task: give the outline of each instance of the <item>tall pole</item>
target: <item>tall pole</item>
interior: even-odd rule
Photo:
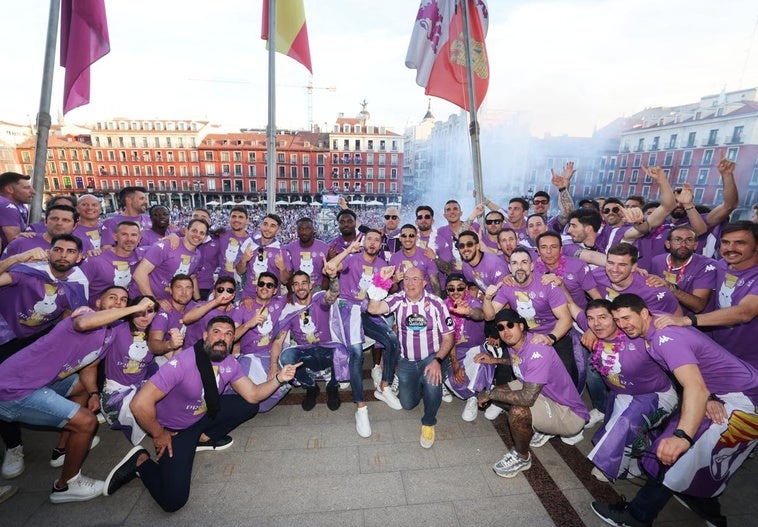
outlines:
[[[275,57],[276,49],[275,20],[276,0],[268,0],[269,7],[268,12],[268,108],[267,143],[267,213],[275,213],[276,181],[276,134],[275,107],[276,103],[275,80]]]
[[[45,177],[49,133],[51,125],[50,106],[51,100],[54,66],[60,9],[60,0],[51,0],[50,4],[43,71],[39,110],[37,117],[37,134],[33,172],[33,187],[35,191],[30,212],[30,223],[38,221],[41,217]]]
[[[465,51],[468,92],[470,122],[469,127],[469,131],[471,138],[472,156],[474,183],[474,189],[478,200],[482,200],[484,196],[483,187],[479,133],[479,127],[477,119],[477,112],[474,81],[473,76],[470,39],[469,20],[469,4],[468,0],[462,0],[463,13],[464,39],[464,47]]]

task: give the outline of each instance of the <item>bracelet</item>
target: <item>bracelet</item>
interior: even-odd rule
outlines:
[[[689,207],[684,207],[684,211],[686,211],[686,212],[697,208],[694,205]]]
[[[547,336],[549,338],[552,340],[554,344],[557,342],[558,338],[552,333],[548,333]]]
[[[691,315],[687,315],[689,319],[691,322],[692,327],[698,327],[698,323],[697,318],[695,314],[689,314]]]
[[[100,392],[98,391],[92,391],[94,392],[90,392],[89,395],[90,397],[95,396],[99,396],[100,394]]]
[[[693,438],[686,433],[686,432],[681,429],[677,429],[673,431],[673,436],[684,439],[689,442],[691,448],[694,443],[694,442]]]
[[[568,188],[566,187],[560,187],[562,188],[558,188],[558,191],[559,193],[564,191]]]
[[[435,356],[435,360],[441,365],[444,363],[444,359],[437,356]]]
[[[281,386],[283,384],[285,384],[279,379],[278,374],[275,374],[275,379],[277,383]]]

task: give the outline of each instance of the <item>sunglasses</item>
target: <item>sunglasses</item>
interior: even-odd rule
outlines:
[[[310,316],[309,309],[305,309],[305,310],[303,313],[303,322],[306,326],[307,325],[310,323]]]
[[[458,249],[471,248],[478,244],[474,243],[476,242],[470,241],[468,242],[460,242],[456,244],[456,248]]]
[[[384,219],[387,220],[398,220],[399,218],[399,216],[395,215],[384,215]]]
[[[416,218],[418,220],[427,219],[427,220],[432,218],[432,216],[428,214],[424,215],[417,215]]]
[[[264,251],[263,247],[258,247],[258,254],[257,258],[259,262],[262,262],[264,259]]]
[[[221,294],[225,292],[232,294],[236,293],[235,292],[235,288],[229,287],[226,288],[222,287],[217,287],[216,290],[217,293]]]
[[[617,206],[613,206],[615,207],[607,208],[605,208],[601,211],[605,214],[614,213],[614,214],[618,214],[621,209]]]
[[[510,322],[502,323],[497,323],[496,327],[498,331],[503,331],[507,328],[508,329],[513,329],[515,326],[515,322],[508,321]]]
[[[447,287],[446,290],[448,293],[459,292],[464,292],[466,289],[466,287],[464,286],[453,287],[455,286],[451,287]]]
[[[499,219],[486,219],[485,222],[487,225],[498,224],[502,224],[503,220]]]
[[[534,201],[533,199],[533,204],[538,205],[544,204],[548,204],[548,200],[544,199],[535,199]]]
[[[276,288],[276,284],[272,282],[260,281],[258,281],[257,284],[258,287],[272,289]]]
[[[398,237],[403,238],[415,238],[416,236],[416,234],[402,234]]]

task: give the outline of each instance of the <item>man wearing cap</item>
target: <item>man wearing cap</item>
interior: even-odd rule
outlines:
[[[478,400],[480,405],[492,401],[506,406],[509,427],[514,440],[514,447],[508,452],[492,468],[499,477],[511,478],[531,467],[530,446],[534,448],[541,446],[553,435],[575,436],[582,428],[590,416],[573,383],[552,346],[542,343],[529,333],[527,321],[513,309],[503,309],[494,316],[500,338],[507,348],[517,380],[479,393]]]

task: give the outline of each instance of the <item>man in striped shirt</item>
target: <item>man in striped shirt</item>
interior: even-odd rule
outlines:
[[[436,414],[442,399],[442,363],[454,345],[454,325],[444,301],[438,297],[425,291],[426,282],[422,271],[414,266],[405,271],[402,292],[389,296],[384,300],[369,290],[368,312],[377,316],[395,312],[400,342],[400,358],[398,368],[399,396],[402,407],[407,410],[415,408],[421,400],[423,391],[424,409],[420,442],[422,447],[429,448],[433,445],[435,437]],[[383,267],[380,274],[384,280],[391,278],[395,267]]]

